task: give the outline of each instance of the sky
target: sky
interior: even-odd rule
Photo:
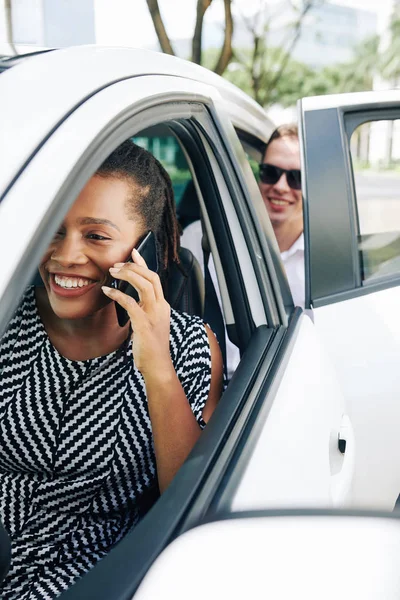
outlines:
[[[110,45],[124,45],[153,46],[157,42],[145,0],[95,0],[96,14],[96,39],[99,44]],[[171,38],[189,37],[194,25],[196,0],[158,0],[168,33]],[[392,4],[392,0],[365,0],[336,0],[336,3],[378,13],[378,28],[382,29],[386,22]],[[206,15],[207,21],[222,21],[223,15],[223,3],[214,1]],[[259,4],[259,0],[235,0],[235,5],[243,12],[253,12]]]

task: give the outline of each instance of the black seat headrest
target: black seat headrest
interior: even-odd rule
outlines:
[[[167,300],[171,307],[179,311],[198,316],[203,317],[205,292],[203,275],[199,263],[190,250],[182,247],[179,252],[180,266],[174,263],[170,270],[168,278],[168,283]]]

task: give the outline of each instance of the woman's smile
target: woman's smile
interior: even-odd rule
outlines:
[[[51,290],[57,295],[65,298],[72,297],[82,296],[95,287],[98,282],[81,276],[80,275],[68,276],[55,273],[50,273],[49,278]]]

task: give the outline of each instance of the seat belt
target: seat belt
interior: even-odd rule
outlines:
[[[202,246],[204,266],[205,290],[204,312],[203,317],[204,322],[210,326],[217,338],[221,351],[223,359],[224,375],[224,381],[227,382],[227,369],[226,346],[226,332],[220,304],[216,292],[211,276],[209,268],[210,248],[208,239],[202,221]]]

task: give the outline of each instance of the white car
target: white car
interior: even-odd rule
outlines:
[[[223,313],[213,304],[211,310],[241,354],[241,361],[204,433],[174,480],[144,519],[106,558],[62,596],[68,599],[105,599],[216,598],[270,597],[279,598],[397,598],[400,590],[399,568],[392,568],[400,550],[399,522],[381,515],[341,516],[340,510],[362,509],[392,511],[400,492],[400,288],[400,270],[397,259],[398,207],[392,202],[377,207],[376,199],[370,200],[364,221],[358,215],[366,208],[358,198],[351,155],[351,136],[360,124],[400,116],[400,92],[308,98],[299,103],[305,219],[306,273],[306,307],[313,310],[313,321],[293,304],[274,235],[249,160],[259,162],[273,126],[265,112],[246,95],[209,71],[176,58],[140,50],[78,47],[11,61],[0,77],[0,332],[4,330],[59,223],[90,176],[115,147],[131,136],[189,181],[216,268]],[[208,289],[199,304],[211,308]],[[340,567],[342,577],[332,576]]]

